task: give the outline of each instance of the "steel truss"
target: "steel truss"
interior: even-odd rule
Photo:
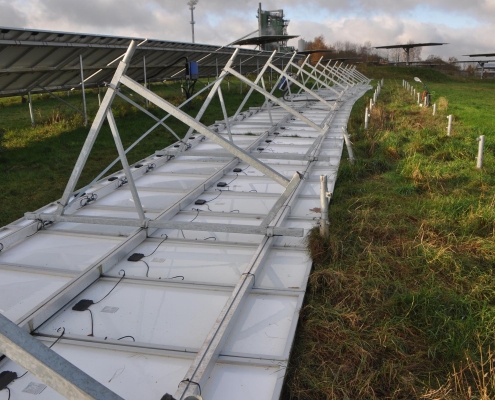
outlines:
[[[248,295],[252,293],[256,277],[274,245],[277,236],[303,237],[304,229],[283,226],[301,190],[303,177],[313,170],[316,161],[330,161],[328,156],[320,155],[323,140],[329,133],[333,118],[349,91],[357,86],[362,87],[359,96],[367,90],[369,80],[353,68],[318,64],[313,67],[308,62],[308,57],[300,66],[294,62],[294,56],[281,70],[273,64],[274,52],[252,82],[233,68],[238,52],[234,52],[217,79],[200,92],[209,90],[208,96],[196,117],[191,117],[130,78],[126,74],[137,44],[134,40],[119,65],[104,97],[64,192],[53,212],[46,212],[46,208],[33,213],[26,213],[24,219],[34,221],[2,239],[2,250],[6,250],[35,232],[39,223],[58,222],[133,227],[137,230],[128,236],[116,252],[96,262],[62,290],[56,293],[35,312],[18,323],[18,328],[0,318],[0,348],[14,361],[27,368],[33,366],[25,361],[40,349],[33,345],[14,344],[13,350],[6,350],[16,330],[33,330],[62,308],[67,301],[93,284],[130,250],[146,239],[150,230],[163,229],[251,234],[264,237],[238,281],[231,289],[231,294],[201,347],[194,350],[195,354],[191,365],[175,394],[175,399],[184,399],[190,395],[198,395],[205,384],[213,367],[221,355],[221,350]],[[164,126],[179,140],[177,145],[155,152],[161,157],[152,168],[164,165],[173,158],[191,157],[225,159],[226,165],[199,186],[185,192],[182,198],[152,219],[146,217],[135,180],[151,168],[150,164],[131,169],[126,154],[158,126]],[[170,220],[181,208],[213,185],[225,172],[242,160],[284,189],[259,225],[182,222]],[[122,164],[124,176],[130,189],[138,218],[93,217],[72,215],[76,209],[82,196],[119,160]],[[318,135],[304,154],[264,153],[257,150],[258,145],[292,120],[296,120]],[[156,124],[127,149],[124,149],[112,111],[112,104],[117,95],[155,119]],[[47,350],[36,365],[36,376],[61,393],[84,393],[85,398],[109,398],[108,389],[97,386],[91,394],[85,386],[77,386],[86,376],[75,368],[68,374],[53,374],[51,365],[56,362],[51,350]],[[76,192],[75,188],[105,119],[109,123],[119,157],[87,186]],[[264,106],[247,112],[248,114],[267,110],[272,127],[244,149],[235,143],[232,131],[243,122],[245,113],[241,112],[248,99],[255,90],[265,97]],[[220,84],[230,76],[235,77],[250,88],[245,98],[233,117],[228,118]],[[169,114],[159,120],[120,92],[122,84]],[[216,94],[219,98],[225,119],[210,127],[199,122]],[[317,123],[300,110],[296,101],[314,102],[329,111],[321,122]],[[264,160],[290,160],[302,163],[299,170],[289,179]],[[190,127],[182,140],[164,122],[170,117],[174,117]],[[204,138],[221,147],[223,152],[195,150],[195,144],[201,143]],[[276,71],[278,78],[272,90],[266,90],[264,76],[269,71]],[[273,94],[284,78],[290,84],[283,100]],[[106,185],[98,190],[98,199],[116,190],[114,185]],[[342,126],[343,132],[336,137],[344,139],[351,159],[352,151],[346,129]],[[129,345],[135,351],[148,351],[150,345]],[[227,134],[219,134],[220,128],[225,129]],[[79,338],[67,336],[67,341]],[[197,136],[190,146],[193,134]],[[281,118],[279,109],[285,112]]]

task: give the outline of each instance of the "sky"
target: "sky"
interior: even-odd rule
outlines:
[[[299,35],[307,41],[322,34],[328,44],[338,41],[348,41],[359,44],[369,41],[374,46],[404,43],[444,42],[450,45],[435,47],[424,47],[420,56],[425,59],[432,54],[446,58],[452,56],[465,60],[464,54],[495,52],[495,0],[299,0],[268,0],[261,3],[264,10],[283,9],[287,18],[291,20],[288,29],[288,34]],[[130,36],[185,42],[191,42],[190,10],[186,0],[0,0],[0,26],[9,27]],[[199,0],[194,11],[195,23],[195,38],[197,43],[225,45],[257,29],[257,12],[259,1]],[[296,41],[288,43],[297,46]]]

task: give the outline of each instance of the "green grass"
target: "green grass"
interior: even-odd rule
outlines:
[[[10,223],[19,218],[27,211],[32,211],[60,198],[88,133],[89,127],[84,127],[81,115],[47,95],[35,95],[33,105],[37,125],[34,129],[31,125],[27,103],[22,104],[19,97],[0,100],[0,202],[2,206],[0,210],[0,226]],[[128,146],[156,122],[118,97],[113,105],[113,110],[124,147]],[[88,183],[118,156],[108,124],[104,123],[80,180],[78,187]],[[159,127],[128,154],[129,163],[134,163],[176,141],[174,137],[163,127]],[[227,84],[222,86],[223,93],[228,99],[226,108],[229,115],[233,115],[246,93],[246,85],[242,95],[238,83],[233,81],[229,90]],[[184,100],[177,83],[151,85],[153,91],[177,106]],[[219,101],[216,97],[201,120],[207,126],[223,118]],[[88,114],[91,120],[98,110],[97,90],[87,90]],[[201,94],[198,99],[185,106],[184,111],[195,117],[206,96]],[[188,128],[182,123],[172,118],[166,123],[182,138]],[[66,100],[78,108],[82,108],[81,92],[75,92],[66,97],[66,93],[60,94]],[[259,106],[263,99],[258,93],[254,93],[245,107]],[[166,116],[165,112],[152,106],[149,110],[158,117]],[[198,82],[197,86],[198,90],[207,82]],[[119,162],[112,171],[121,169]],[[143,99],[131,97],[140,104]],[[124,94],[129,95],[129,92],[124,90]]]
[[[374,109],[370,129],[363,131],[364,106],[369,103],[369,94],[357,103],[351,116],[349,130],[353,136],[356,164],[342,163],[330,209],[331,234],[329,239],[321,238],[316,230],[310,236],[308,244],[314,263],[305,303],[303,307],[283,398],[303,400],[332,399],[487,399],[495,397],[495,372],[493,368],[495,329],[495,275],[492,270],[495,260],[495,185],[493,147],[495,88],[493,83],[474,80],[459,80],[427,70],[429,81],[422,77],[434,93],[433,101],[441,101],[437,116],[433,117],[430,109],[421,109],[401,86],[402,77],[396,75],[400,70],[408,80],[422,71],[400,68],[386,70],[379,68],[367,72],[386,80],[378,106]],[[483,170],[476,170],[477,135],[486,134],[485,161]],[[446,115],[456,115],[452,137],[446,137]]]

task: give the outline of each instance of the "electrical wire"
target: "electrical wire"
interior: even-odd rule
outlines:
[[[26,237],[30,237],[34,235],[45,228],[45,227],[53,224],[53,222],[51,221],[44,221],[41,219],[37,219],[38,223],[37,224],[37,230],[32,234],[26,236]],[[0,250],[0,251],[3,250],[3,244],[2,247]]]
[[[123,176],[125,177],[120,178],[117,183],[117,188],[119,188],[128,183],[128,181],[127,177]]]
[[[136,341],[134,337],[130,335],[126,335],[128,336],[124,336],[116,340],[120,340],[126,338],[132,338],[133,342],[134,342]]]
[[[63,329],[62,333],[60,335],[49,347],[50,349],[64,336],[65,332],[65,327],[59,327],[57,330],[58,333],[61,329]]]
[[[80,203],[81,207],[78,209],[80,209],[88,205],[92,202],[96,201],[98,199],[98,195],[96,193],[92,193],[81,197],[80,199]]]
[[[138,260],[144,263],[147,267],[146,277],[148,277],[150,267],[148,263],[145,261],[141,259],[142,260]]]
[[[165,239],[162,240],[158,245],[153,252],[148,255],[144,256],[144,258],[148,257],[154,254],[164,241],[168,239],[168,235],[167,234],[163,234],[165,235]]]
[[[92,311],[88,308],[87,311],[89,311],[91,318],[91,333],[87,336],[94,337],[94,323]]]
[[[121,278],[119,280],[114,286],[103,298],[98,301],[93,303],[93,304],[97,304],[104,300],[104,299],[110,295],[110,294],[124,278],[125,276],[125,270],[121,269],[119,272],[119,276],[121,271],[123,274]]]
[[[156,164],[154,163],[150,163],[146,165],[146,168],[145,173],[149,173],[149,172],[154,170],[156,168]]]
[[[211,202],[217,199],[222,194],[223,190],[218,190],[220,193],[215,197],[205,202],[207,203]]]

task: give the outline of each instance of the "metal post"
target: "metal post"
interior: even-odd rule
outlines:
[[[98,87],[98,102],[100,107],[101,105],[101,92],[100,88],[101,89],[99,85]]]
[[[239,72],[242,76],[242,59],[243,58],[239,57]],[[242,95],[242,81],[240,81],[240,92]]]
[[[90,400],[95,399],[122,400],[122,398],[72,364],[32,336],[26,331],[19,327],[0,313],[0,353],[4,354],[17,364],[29,371],[41,381],[55,390],[65,398]]]
[[[366,107],[365,112],[365,130],[369,129],[368,128],[369,122],[370,113],[369,115],[368,107]]]
[[[130,45],[124,57],[120,63],[107,91],[103,99],[102,104],[95,117],[87,137],[63,194],[62,198],[58,203],[56,214],[58,215],[62,215],[64,208],[68,203],[69,199],[72,195],[75,187],[78,181],[91,150],[97,137],[104,120],[106,118],[106,114],[111,105],[116,94],[116,90],[120,84],[119,82],[122,76],[126,71],[133,54],[137,46],[137,42],[133,40]]]
[[[35,124],[34,115],[32,101],[31,94],[29,91],[28,93],[29,109],[31,121],[31,124],[34,128]]]
[[[118,152],[129,186],[133,199],[135,207],[140,219],[144,221],[145,217],[144,211],[142,207],[141,201],[138,194],[130,168],[120,136],[111,110],[108,110],[107,115],[107,120],[109,124]]]
[[[476,168],[479,169],[481,169],[483,164],[483,158],[484,142],[485,136],[483,135],[477,138],[477,139],[479,143],[478,149],[477,164]]]
[[[216,67],[216,76],[218,79],[219,74],[218,63],[218,58],[215,59]]]
[[[342,127],[343,133],[344,138],[345,142],[349,157],[349,162],[350,160],[351,164],[354,164],[355,160],[353,153],[353,152],[350,139],[349,136],[344,127]]]
[[[453,115],[450,115],[446,118],[448,119],[447,136],[450,136],[451,135],[452,127],[452,123]]]
[[[420,94],[418,91],[417,96],[417,102],[419,106],[420,103]]]
[[[83,102],[83,106],[84,126],[87,126],[87,121],[88,123],[87,116],[87,108],[86,104],[85,87],[84,80],[83,65],[83,61],[81,53],[79,57],[80,59],[80,65],[81,85]]]
[[[370,112],[371,112],[373,108],[373,99],[370,99],[370,108],[369,106]]]
[[[143,56],[143,65],[144,83],[144,87],[147,88],[148,88],[147,81],[146,64],[146,59],[144,54]],[[149,107],[149,103],[147,99],[146,100],[146,108],[148,108]]]
[[[191,15],[191,23],[190,21],[192,32],[192,43],[195,43],[194,30],[194,23],[195,25],[193,10],[194,10],[198,0],[192,0],[187,3],[190,7]]]
[[[435,102],[433,105],[433,110],[432,115],[436,115],[436,108],[437,106]]]
[[[328,188],[328,182],[327,175],[320,175],[320,204],[321,208],[320,231],[320,235],[324,237],[328,237],[329,235],[328,207],[328,195],[329,197]]]

